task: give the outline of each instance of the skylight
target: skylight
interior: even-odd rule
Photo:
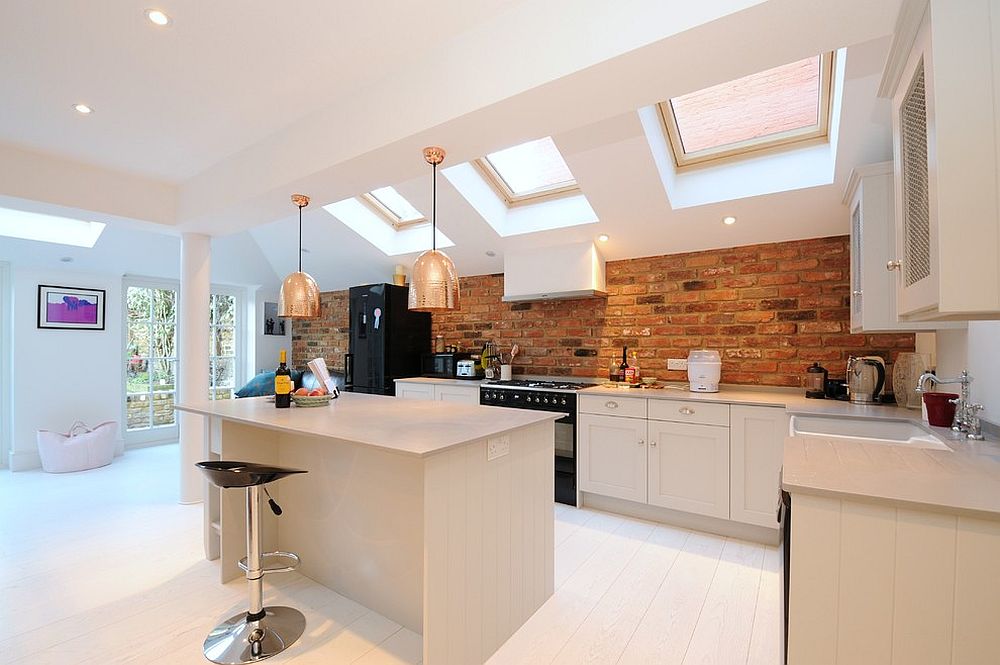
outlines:
[[[92,248],[100,237],[106,225],[101,222],[86,221],[12,209],[0,208],[0,236],[81,247]]]
[[[548,198],[578,191],[578,184],[550,136],[489,154],[475,162],[482,173],[509,205],[542,198]]]
[[[677,97],[658,104],[677,166],[684,166],[805,141],[826,139],[828,134],[833,53],[825,53]]]
[[[421,213],[393,187],[389,186],[373,190],[361,196],[363,200],[397,229],[427,221],[426,217]]]
[[[375,212],[370,205],[363,203],[357,198],[351,198],[323,206],[325,211],[340,221],[387,256],[395,256],[423,251],[430,248],[432,243],[431,225],[410,225],[403,228],[398,228],[386,223],[384,216]],[[438,248],[452,247],[454,243],[438,228],[436,234],[436,243]]]

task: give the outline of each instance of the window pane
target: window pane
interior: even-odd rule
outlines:
[[[215,297],[215,308],[216,317],[214,322],[217,324],[231,325],[235,324],[236,307],[234,296],[217,294]]]
[[[152,297],[153,314],[154,320],[162,322],[175,320],[176,300],[176,292],[170,290],[154,289]]]
[[[130,357],[135,356],[140,356],[145,357],[150,355],[151,344],[150,335],[150,326],[145,323],[131,323],[128,327],[128,336],[126,352]]]
[[[573,176],[551,138],[547,137],[488,154],[486,159],[515,195],[519,195],[546,189],[551,189],[574,184],[575,180]]]
[[[148,428],[150,425],[150,403],[146,395],[129,395],[127,398],[127,429],[132,430]]]
[[[671,99],[670,102],[685,154],[817,125],[819,120],[821,56],[815,56]]]
[[[153,357],[169,358],[176,357],[176,328],[174,324],[155,324],[154,329],[153,352]]]
[[[126,296],[128,313],[128,318],[134,320],[148,320],[150,316],[150,312],[151,294],[149,289],[134,287],[128,287]]]
[[[175,421],[175,412],[173,408],[174,402],[174,392],[157,393],[153,398],[153,426],[173,425]]]
[[[214,335],[216,342],[216,350],[214,355],[232,357],[236,355],[235,332],[235,328],[231,327],[219,327],[214,330]]]
[[[373,190],[369,194],[387,209],[400,221],[405,222],[422,220],[426,217],[418,211],[410,202],[397,192],[392,186],[384,187]]]
[[[151,361],[152,373],[152,389],[155,391],[171,391],[175,389],[175,381],[176,361],[159,359]]]
[[[211,366],[211,370],[212,374],[210,379],[212,387],[234,387],[235,363],[233,359],[217,358],[212,361]]]
[[[148,361],[137,356],[126,362],[126,380],[128,393],[147,393],[150,389],[148,367]]]

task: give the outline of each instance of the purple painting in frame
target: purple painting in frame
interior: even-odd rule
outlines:
[[[38,285],[38,328],[86,330],[105,330],[106,290],[49,285]]]

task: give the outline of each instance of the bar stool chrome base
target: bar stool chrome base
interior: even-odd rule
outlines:
[[[263,607],[265,617],[255,621],[248,621],[248,614],[243,612],[230,618],[212,630],[204,642],[203,653],[208,660],[221,665],[239,665],[261,661],[280,653],[297,640],[303,634],[306,623],[304,615],[296,609],[283,606]]]

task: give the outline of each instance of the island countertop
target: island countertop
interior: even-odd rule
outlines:
[[[354,393],[344,393],[323,407],[277,409],[266,397],[178,403],[175,408],[182,411],[234,421],[285,432],[345,440],[416,456],[425,456],[517,428],[559,418],[562,414],[554,413],[433,401],[396,399],[392,397]]]

